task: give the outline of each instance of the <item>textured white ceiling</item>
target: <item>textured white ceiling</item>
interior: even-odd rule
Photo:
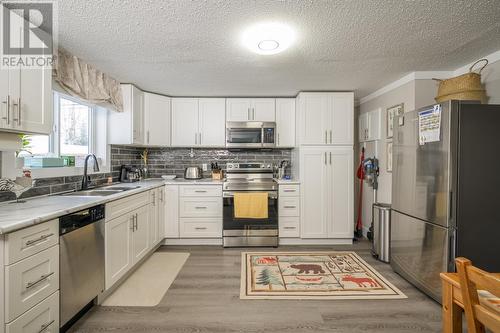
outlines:
[[[500,0],[360,0],[332,1],[313,0],[293,1],[235,0],[231,1],[197,0],[160,1],[155,0],[60,0],[58,4],[59,12],[59,44],[121,81],[134,83],[145,90],[177,96],[239,96],[294,95],[300,90],[354,90],[358,99],[411,71],[430,70],[452,70],[479,57],[500,49]],[[241,31],[250,25],[261,21],[278,21],[287,23],[297,30],[298,38],[296,44],[282,54],[270,56],[252,54],[240,44]]]

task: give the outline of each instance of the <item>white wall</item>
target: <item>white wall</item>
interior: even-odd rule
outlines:
[[[386,142],[391,141],[386,136],[386,109],[394,105],[404,103],[405,112],[411,111],[418,108],[435,103],[434,98],[437,92],[437,86],[436,82],[430,79],[414,79],[363,103],[359,107],[357,114],[362,114],[380,108],[382,109],[381,122],[381,139],[376,142],[365,143],[365,157],[375,156],[379,159],[380,167],[380,171],[378,197],[378,202],[391,203],[392,183],[392,173],[387,172],[387,167]],[[488,56],[490,63],[482,73],[482,80],[489,97],[488,104],[500,104],[500,51]],[[373,203],[373,192],[365,183],[363,196],[362,211],[363,228],[365,233],[371,222],[371,207]],[[463,74],[468,71],[469,65],[467,65],[450,73],[446,77]],[[362,144],[356,143],[358,156],[356,162],[359,163],[359,154]],[[356,191],[359,191],[359,182],[356,178]],[[358,193],[356,196],[356,208],[358,204]],[[420,77],[415,74],[415,78]]]

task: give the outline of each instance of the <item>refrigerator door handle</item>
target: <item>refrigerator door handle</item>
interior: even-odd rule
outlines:
[[[451,219],[453,216],[453,193],[451,190],[449,193],[449,218]]]
[[[450,272],[454,272],[455,270],[455,265],[454,260],[456,256],[456,243],[455,245],[456,239],[456,232],[454,229],[450,229],[449,233],[448,242],[449,242],[448,247],[448,271]]]

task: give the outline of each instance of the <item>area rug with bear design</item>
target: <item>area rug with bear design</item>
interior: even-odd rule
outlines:
[[[328,252],[242,252],[242,268],[240,298],[245,299],[396,299],[407,298],[404,294],[354,252],[345,252],[332,251]]]

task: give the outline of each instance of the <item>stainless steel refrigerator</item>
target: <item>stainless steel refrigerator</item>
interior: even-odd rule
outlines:
[[[477,266],[488,271],[500,272],[500,105],[484,105],[455,101],[450,101],[427,107],[395,117],[393,125],[393,159],[391,245],[391,264],[394,270],[431,297],[441,302],[441,291],[440,272],[454,271],[454,258],[458,256],[468,257]]]

